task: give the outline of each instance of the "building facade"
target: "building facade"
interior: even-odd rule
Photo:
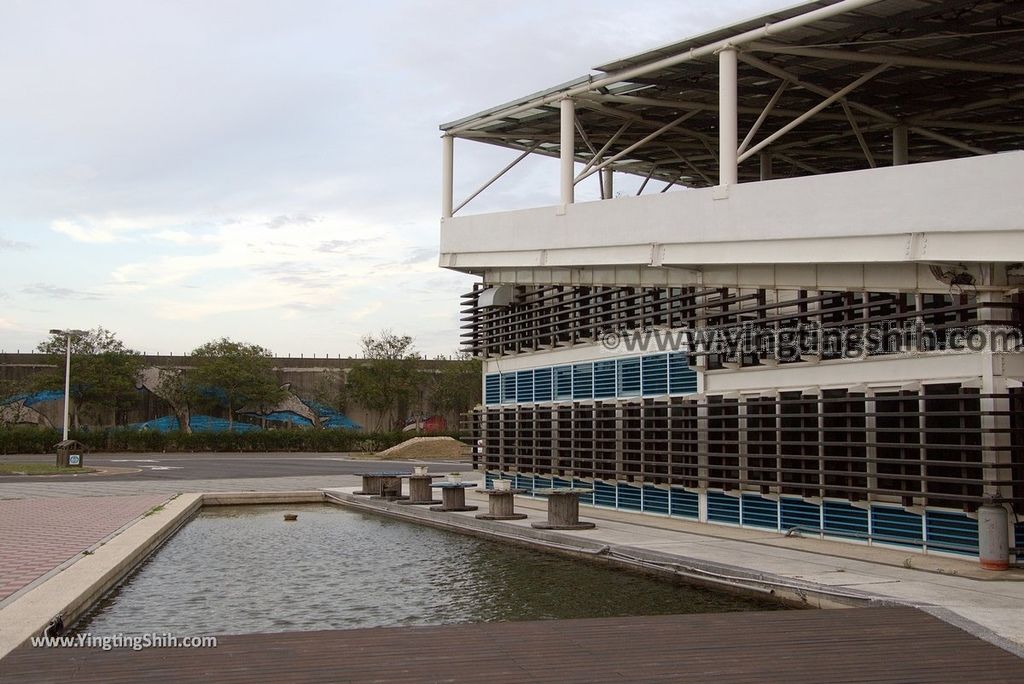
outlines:
[[[554,485],[593,489],[585,503],[696,520],[977,557],[994,569],[1013,563],[1024,533],[1024,357],[1020,350],[1024,303],[1024,38],[1020,4],[995,2],[844,0],[806,3],[600,67],[585,77],[444,125],[440,266],[480,276],[480,283],[462,297],[465,348],[484,361],[483,402],[472,414],[488,479],[509,478],[530,491]],[[556,158],[559,201],[557,205],[461,216],[454,192],[455,139],[495,144],[521,153],[470,200],[522,160],[535,154]],[[598,182],[599,200],[577,202],[579,188]]]

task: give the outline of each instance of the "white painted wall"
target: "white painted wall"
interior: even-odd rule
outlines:
[[[600,265],[652,264],[857,263],[924,261],[1018,261],[1024,252],[1024,150],[999,154],[842,173],[739,184],[727,189],[712,188],[444,219],[441,226],[441,266],[463,270]]]

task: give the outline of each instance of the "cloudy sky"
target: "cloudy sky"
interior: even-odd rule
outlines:
[[[259,343],[282,355],[356,354],[361,334],[386,328],[415,336],[419,350],[430,355],[452,353],[458,345],[458,294],[471,287],[471,278],[437,268],[440,153],[437,125],[588,73],[591,67],[792,3],[761,0],[523,0],[513,3],[455,0],[400,1],[236,0],[0,0],[0,351],[30,350],[54,327],[107,327],[133,348],[152,353],[182,353],[219,336]],[[522,164],[463,211],[468,212],[553,204],[557,193],[557,162],[541,159]],[[459,200],[516,155],[507,151],[460,141],[456,145],[456,195]]]

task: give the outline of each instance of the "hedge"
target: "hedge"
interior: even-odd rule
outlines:
[[[71,430],[69,437],[87,445],[92,451],[107,452],[370,452],[379,451],[419,435],[413,432],[366,433],[344,430],[322,430],[304,429],[256,431],[243,433],[231,432],[208,432],[188,434],[176,431],[170,432],[142,431],[120,428],[103,430]],[[0,454],[55,453],[54,446],[61,438],[61,431],[54,429],[20,426],[0,428]],[[458,432],[440,433],[459,439]]]

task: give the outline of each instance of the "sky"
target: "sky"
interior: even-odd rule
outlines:
[[[339,0],[69,0],[0,0],[0,351],[30,351],[54,328],[108,328],[136,351],[181,354],[222,336],[262,345],[279,355],[357,356],[362,335],[388,329],[415,337],[417,350],[429,356],[454,353],[459,345],[459,294],[471,289],[474,278],[437,267],[440,193],[439,125],[586,74],[594,67],[793,3],[774,0],[521,0],[514,3],[456,0],[351,2]],[[519,165],[462,211],[470,213],[556,204],[558,161],[538,158]],[[514,158],[517,153],[478,143],[456,141],[456,203]],[[597,187],[585,187],[579,199],[597,198]]]

